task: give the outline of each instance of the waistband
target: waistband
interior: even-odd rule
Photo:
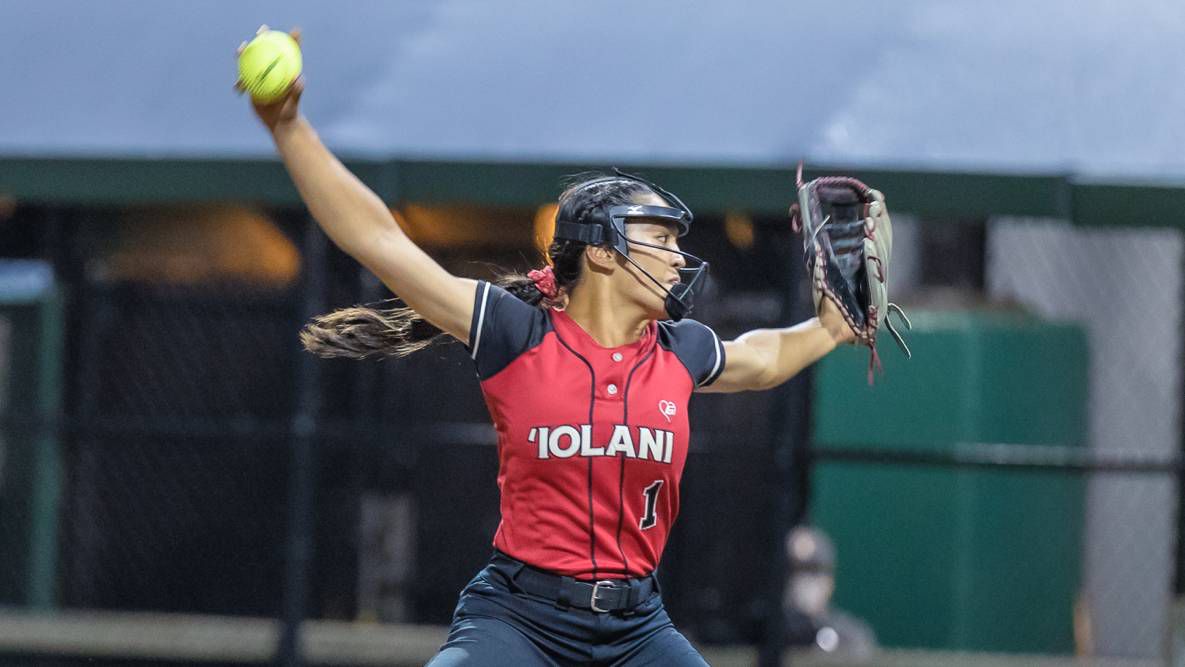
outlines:
[[[496,549],[490,563],[501,567],[514,584],[526,592],[553,601],[560,610],[572,607],[601,613],[616,612],[628,612],[660,590],[654,574],[642,578],[602,580],[594,582],[579,581],[571,577],[553,574],[530,566]]]

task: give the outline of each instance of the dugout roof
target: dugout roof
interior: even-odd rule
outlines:
[[[1178,186],[1185,183],[1185,41],[1185,4],[1160,0],[998,0],[843,0],[827,3],[765,1],[671,3],[658,0],[610,0],[594,3],[462,0],[380,2],[303,0],[238,2],[24,0],[0,3],[0,89],[0,189],[22,196],[80,199],[250,197],[292,199],[265,135],[231,91],[234,46],[261,22],[306,28],[307,113],[327,141],[388,198],[475,198],[499,204],[554,198],[557,175],[581,166],[640,165],[700,206],[784,207],[786,172],[796,161],[858,174],[895,193],[897,208],[1086,216],[1132,215],[1131,195],[1151,211],[1181,204]]]

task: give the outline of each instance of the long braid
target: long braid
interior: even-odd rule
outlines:
[[[369,304],[340,309],[315,318],[301,330],[300,339],[304,349],[321,357],[363,359],[379,357],[400,358],[449,339],[446,334],[426,321],[414,310],[406,306],[382,308]],[[579,281],[585,244],[576,241],[558,240],[553,242],[548,252],[561,295]],[[530,305],[545,308],[552,305],[532,279],[518,272],[506,272],[491,281]]]

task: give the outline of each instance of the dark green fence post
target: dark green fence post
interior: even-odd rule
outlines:
[[[766,620],[758,655],[758,667],[781,667],[786,639],[786,616],[782,606],[784,590],[789,572],[785,548],[786,534],[805,517],[809,495],[810,463],[809,449],[811,369],[807,369],[792,380],[777,388],[775,404],[780,408],[770,420],[769,442],[774,465],[770,489],[773,495],[774,511],[770,514],[769,535],[772,545],[767,576]],[[767,243],[773,248],[782,249],[774,255],[778,263],[777,272],[786,277],[782,290],[781,323],[786,327],[813,314],[808,293],[803,288],[802,252],[800,239],[775,232]],[[770,225],[790,226],[782,218],[770,220]]]
[[[307,611],[309,595],[309,575],[313,552],[319,406],[320,402],[320,374],[318,360],[310,354],[298,352],[295,359],[297,367],[294,389],[296,393],[291,428],[292,440],[285,584],[282,614],[283,626],[277,653],[277,662],[286,667],[298,667],[303,664],[300,638],[301,626]],[[298,311],[298,327],[325,309],[326,261],[327,239],[306,213],[303,225],[303,280]],[[292,334],[295,341],[297,328]]]

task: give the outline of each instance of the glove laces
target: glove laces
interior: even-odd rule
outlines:
[[[897,304],[890,302],[888,305],[888,312],[885,319],[885,323],[886,327],[896,342],[908,359],[912,358],[911,352],[900,332],[894,326],[892,320],[891,315],[896,314],[905,325],[906,330],[912,330],[912,324],[908,317],[904,312]]]

